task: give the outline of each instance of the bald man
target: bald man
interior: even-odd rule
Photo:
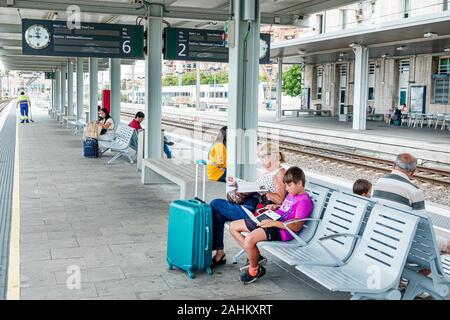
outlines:
[[[416,171],[417,159],[409,153],[401,153],[395,159],[392,172],[388,175],[379,179],[375,185],[373,191],[373,197],[387,202],[392,202],[396,204],[396,206],[403,207],[404,209],[421,210],[425,209],[425,205],[424,194],[422,190],[410,181]]]

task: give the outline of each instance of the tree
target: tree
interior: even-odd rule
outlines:
[[[185,85],[195,85],[196,83],[196,79],[197,77],[195,72],[190,72],[183,75],[182,84]]]
[[[287,95],[293,97],[299,96],[301,93],[301,70],[300,65],[294,65],[283,73],[283,92]]]
[[[162,82],[162,86],[174,86],[178,85],[178,78],[174,76],[166,75],[168,76],[163,77]]]

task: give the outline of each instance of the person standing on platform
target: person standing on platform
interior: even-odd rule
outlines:
[[[21,120],[21,123],[25,123],[23,122],[29,123],[29,119],[28,115],[29,111],[29,108],[31,108],[31,103],[29,98],[25,93],[23,90],[18,97],[17,100],[16,108],[19,107],[20,107]]]

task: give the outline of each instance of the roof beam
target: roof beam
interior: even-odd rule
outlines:
[[[22,41],[20,40],[1,39],[0,39],[0,47],[8,46],[17,47],[22,47]]]
[[[100,1],[82,1],[64,0],[15,0],[14,6],[6,6],[6,0],[0,0],[0,7],[12,7],[20,9],[29,9],[49,11],[66,11],[67,7],[75,4],[80,7],[81,12],[86,13],[134,16],[146,16],[145,8],[140,4],[136,4],[124,2]],[[172,6],[164,5],[163,18],[168,18],[186,20],[189,16],[189,20],[210,21],[225,21],[229,19],[229,12],[226,10],[222,10],[201,8]],[[266,24],[274,24],[275,17],[281,18],[281,24],[286,24],[291,23],[291,17],[292,15],[290,11],[286,11],[282,17],[278,14],[266,13],[261,13],[261,23]]]
[[[274,12],[280,15],[287,14],[306,15],[336,8],[358,2],[354,0],[335,0],[331,1],[327,0],[312,0],[300,3],[281,10]]]

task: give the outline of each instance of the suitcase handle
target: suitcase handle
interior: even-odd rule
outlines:
[[[195,186],[195,198],[199,199],[198,194],[198,182],[199,166],[203,166],[204,170],[203,171],[203,196],[202,201],[205,202],[206,188],[206,170],[207,162],[204,160],[196,160],[196,167]]]
[[[210,233],[209,228],[207,225],[205,229],[206,233],[206,242],[205,251],[208,251],[209,247],[210,237]]]

